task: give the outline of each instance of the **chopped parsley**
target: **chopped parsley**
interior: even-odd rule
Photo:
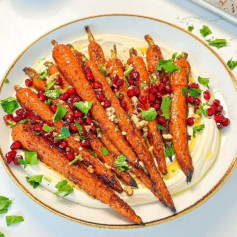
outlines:
[[[27,165],[34,165],[38,164],[38,159],[37,152],[35,152],[25,151],[25,159],[23,160],[24,159],[19,159],[18,162],[19,164],[24,165],[24,169]]]
[[[48,124],[43,124],[43,130],[48,133],[49,132],[50,132],[54,130],[54,128],[47,125]]]
[[[5,113],[6,112],[8,114],[10,114],[14,112],[19,106],[17,101],[16,98],[15,98],[11,96],[3,100],[1,100],[1,105]]]
[[[216,39],[212,40],[207,40],[207,41],[209,45],[217,48],[218,49],[223,47],[227,45],[227,43],[226,39]]]
[[[147,83],[141,83],[141,87],[143,88],[147,86]]]
[[[1,231],[0,233],[0,237],[5,237],[5,236]]]
[[[61,132],[57,137],[56,135],[55,140],[59,140],[64,139],[70,136],[70,133],[67,127],[63,127],[61,130]]]
[[[57,105],[57,109],[53,117],[53,122],[57,122],[60,118],[61,119],[66,115],[67,111],[65,107],[60,105]]]
[[[195,97],[198,97],[202,91],[201,89],[194,88],[190,88],[189,90],[188,88],[188,92],[191,96]]]
[[[120,97],[120,91],[118,91],[117,93],[116,91],[115,97],[118,98]]]
[[[90,154],[95,157],[97,157],[96,153],[95,152],[91,152]]]
[[[192,32],[194,30],[194,26],[193,25],[189,25],[187,29],[188,29],[189,32]]]
[[[69,161],[69,165],[71,165],[78,161],[79,160],[80,160],[82,155],[80,154],[74,158],[70,163]]]
[[[58,182],[55,187],[59,190],[58,191],[54,193],[57,195],[61,195],[59,194],[65,193],[64,196],[64,197],[68,195],[73,192],[74,192],[73,188],[69,185],[67,180],[63,180],[59,182]]]
[[[196,137],[196,133],[198,133],[202,131],[205,127],[205,125],[203,124],[199,124],[201,125],[198,125],[194,127],[193,128],[193,137]]]
[[[100,149],[101,153],[106,156],[110,153],[109,152],[107,148],[104,147]]]
[[[46,87],[46,90],[48,90],[52,88],[56,83],[56,80],[52,80],[54,81],[49,82]]]
[[[107,75],[107,73],[104,67],[102,66],[104,65],[100,65],[99,67],[100,71],[104,76],[105,78]]]
[[[161,115],[165,117],[165,119],[170,119],[170,115],[171,101],[171,97],[169,96],[163,96],[162,99],[161,107],[161,111],[164,113]]]
[[[132,71],[134,70],[133,67],[129,67],[124,73],[125,76],[129,76]]]
[[[42,181],[43,175],[35,175],[31,177],[26,177],[27,182],[32,186],[34,187],[32,188],[37,188],[40,184]]]
[[[173,61],[181,58],[181,54],[179,54],[176,52],[172,54],[172,59]]]
[[[151,73],[150,84],[154,84],[158,79],[156,73],[153,73],[152,75]]]
[[[98,126],[98,122],[96,120],[92,120],[94,124],[94,125]]]
[[[56,89],[54,90],[46,90],[44,94],[48,97],[54,99],[55,99],[59,98],[60,94],[60,89]]]
[[[230,69],[233,70],[237,67],[237,61],[233,61],[232,58],[229,60],[228,60],[227,64]]]
[[[7,78],[5,78],[4,81],[5,84],[10,83],[9,79]]]
[[[2,196],[0,196],[0,214],[7,213],[9,207],[11,206],[12,202],[9,198]]]
[[[45,104],[50,105],[51,105],[52,101],[52,99],[48,99],[44,101]]]
[[[168,60],[161,59],[160,58],[159,63],[157,67],[157,70],[161,71],[163,68],[166,72],[171,73],[175,71],[181,71],[182,69],[178,66],[174,64],[172,59]]]
[[[157,118],[157,113],[155,109],[153,108],[151,108],[147,110],[142,110],[141,108],[142,114],[142,118],[147,121],[155,120],[156,116]]]
[[[209,88],[209,84],[208,86],[209,82],[209,78],[205,78],[198,76],[198,82],[203,85],[207,87],[208,88]]]
[[[201,30],[200,28],[200,32],[204,38],[209,35],[213,33],[212,32],[208,26],[204,25],[203,26]]]
[[[82,133],[82,127],[79,123],[79,122],[75,120],[76,121],[74,121],[76,126],[78,130],[79,135],[83,134]]]
[[[130,169],[129,168],[126,157],[125,155],[121,154],[122,155],[118,156],[114,163],[114,164],[117,168],[119,172],[125,171]]]
[[[74,105],[76,107],[86,115],[88,113],[92,106],[93,102],[89,101],[84,101],[86,102],[81,101],[79,102],[75,102]]]
[[[11,226],[10,225],[18,223],[24,221],[24,218],[21,216],[6,216],[6,220],[7,226]]]
[[[37,79],[38,80],[42,80],[46,79],[47,76],[48,78],[49,73],[49,69],[47,68],[44,72],[43,71]]]
[[[174,149],[173,147],[167,147],[169,148],[165,148],[165,156],[167,157],[171,157],[175,154]]]
[[[157,124],[157,128],[162,131],[166,130],[165,129],[165,127],[159,124]]]

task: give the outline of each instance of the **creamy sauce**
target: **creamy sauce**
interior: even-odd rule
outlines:
[[[191,155],[194,168],[194,172],[191,184],[187,184],[186,177],[180,168],[179,163],[174,159],[172,163],[167,158],[167,165],[168,173],[163,178],[171,194],[176,195],[192,187],[202,179],[213,164],[218,154],[220,141],[220,134],[213,119],[203,117],[203,118],[196,120],[195,126],[198,124],[205,124],[204,130],[197,134],[195,139],[193,136],[190,142],[189,140],[189,150]],[[109,53],[113,46],[113,43],[117,45],[118,55],[125,63],[129,56],[128,50],[132,47],[135,47],[143,57],[147,49],[146,43],[141,40],[114,35],[97,35],[96,38],[97,42],[101,45],[106,53],[105,56],[110,57]],[[43,178],[41,185],[53,192],[57,191],[55,186],[60,180],[64,179],[64,177],[40,162],[38,165],[30,166],[25,168],[27,175],[31,176],[39,174],[43,174],[49,181]],[[133,195],[129,197],[124,193],[118,195],[127,203],[132,206],[155,202],[157,201],[157,198],[146,188],[138,181],[139,189],[134,189]],[[90,197],[77,187],[74,187],[74,192],[66,197],[65,198],[76,203],[95,208],[108,208],[110,207]],[[76,49],[84,53],[88,56],[86,52],[88,43],[87,38],[84,37],[73,42]],[[50,56],[36,63],[33,67],[39,72],[45,71],[45,67],[43,64],[46,60],[53,61],[52,57]],[[165,58],[170,58],[174,50],[161,47],[163,53]],[[190,136],[192,134],[193,127],[188,127],[188,132]],[[192,115],[193,112],[190,108],[189,115]],[[190,78],[190,82],[194,82],[194,78]]]

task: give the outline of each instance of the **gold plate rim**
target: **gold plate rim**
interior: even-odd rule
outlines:
[[[8,165],[4,161],[4,156],[1,147],[0,148],[1,162],[8,174],[14,182],[31,200],[35,202],[49,211],[67,219],[82,224],[93,227],[101,228],[116,229],[128,229],[141,228],[148,227],[164,223],[165,222],[173,220],[190,212],[200,206],[214,195],[224,184],[228,179],[233,172],[237,165],[237,153],[235,156],[227,171],[215,186],[205,195],[199,200],[195,203],[182,211],[167,217],[157,220],[146,222],[144,226],[140,226],[135,224],[122,224],[116,225],[96,223],[83,220],[70,216],[55,209],[51,207],[44,203],[27,190],[21,183],[14,174]],[[218,58],[225,68],[229,74],[232,80],[235,89],[237,92],[237,80],[226,64],[216,51],[215,51],[208,45],[203,41],[195,35],[186,30],[181,27],[169,22],[156,18],[141,15],[131,14],[120,14],[115,13],[113,14],[107,14],[95,15],[74,20],[67,23],[61,25],[53,29],[42,35],[35,40],[29,45],[20,53],[9,67],[3,77],[1,82],[0,89],[0,93],[4,84],[4,80],[8,75],[14,66],[25,52],[32,46],[40,40],[49,34],[57,30],[66,26],[77,22],[95,18],[104,17],[120,16],[144,18],[166,24],[184,32],[197,40],[204,45],[208,49]]]

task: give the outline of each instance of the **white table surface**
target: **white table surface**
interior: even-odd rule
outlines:
[[[187,24],[193,24],[194,28],[193,33],[200,37],[199,30],[203,24],[209,25],[215,37],[222,38],[226,38],[230,45],[217,51],[223,58],[226,61],[232,57],[237,61],[237,26],[230,23],[216,15],[187,0],[113,0],[82,0],[78,1],[74,0],[67,1],[63,0],[0,0],[0,78],[2,78],[6,70],[19,53],[34,40],[48,31],[64,23],[80,18],[95,15],[109,13],[124,13],[137,14],[159,18],[178,25],[187,29]],[[8,213],[10,215],[18,214],[24,216],[25,221],[14,226],[7,227],[5,221],[5,215],[0,215],[0,230],[4,233],[6,237],[43,237],[106,236],[146,236],[168,236],[216,237],[223,236],[228,237],[237,236],[237,172],[235,171],[227,182],[216,195],[207,202],[197,209],[186,215],[174,220],[161,225],[141,229],[125,230],[114,230],[93,228],[72,222],[51,213],[38,205],[25,195],[21,191],[8,176],[0,163],[0,194],[8,197],[12,199],[13,203]],[[235,76],[237,76],[237,70],[234,70]]]

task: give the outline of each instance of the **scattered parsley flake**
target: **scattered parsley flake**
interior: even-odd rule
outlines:
[[[57,83],[56,80],[52,80],[54,81],[49,82],[46,87],[46,90],[49,90],[50,89]]]
[[[78,161],[78,159],[79,161],[82,155],[80,154],[74,158],[70,163],[69,161],[69,165],[71,165]]]
[[[66,114],[67,113],[67,109],[63,106],[59,105],[57,105],[57,109],[53,117],[53,122],[57,122],[58,120],[63,118]]]
[[[182,95],[185,96],[186,96],[188,92],[188,88],[187,87],[183,87],[182,90]]]
[[[5,236],[1,231],[0,233],[0,237],[5,237]]]
[[[48,133],[49,132],[53,131],[54,129],[54,127],[51,127],[44,123],[43,126],[43,130]]]
[[[171,73],[175,71],[181,71],[182,69],[178,66],[174,64],[172,59],[168,60],[161,59],[160,58],[159,63],[157,67],[157,70],[161,71],[163,68],[166,72]]]
[[[79,123],[79,122],[75,120],[76,121],[74,121],[76,126],[78,130],[79,135],[81,136],[82,132],[82,127]]]
[[[55,140],[59,140],[64,139],[70,136],[70,133],[67,127],[63,127],[61,130],[61,132],[57,137],[56,135]]]
[[[209,84],[208,86],[209,82],[209,78],[205,78],[198,76],[198,82],[203,85],[207,87],[208,88],[209,88]]]
[[[188,89],[188,92],[191,96],[196,97],[197,97],[201,94],[202,90],[200,89],[195,88],[192,88]]]
[[[52,101],[52,99],[48,99],[44,101],[45,104],[50,105],[51,105]]]
[[[73,192],[74,192],[74,189],[69,185],[67,180],[63,180],[59,182],[58,182],[55,187],[59,190],[58,191],[54,193],[57,195],[61,195],[59,194],[65,193],[64,196],[64,197],[68,195]]]
[[[9,79],[7,78],[5,78],[4,81],[5,84],[10,83]]]
[[[96,120],[92,120],[94,124],[94,125],[98,126],[98,122]]]
[[[227,64],[230,69],[233,70],[237,67],[237,61],[233,61],[232,58],[229,60],[228,60]]]
[[[106,156],[110,153],[109,152],[107,148],[104,147],[100,149],[101,153]]]
[[[119,172],[125,171],[130,169],[129,168],[126,157],[125,155],[121,154],[122,155],[118,156],[114,163],[114,164],[118,169]]]
[[[132,71],[134,70],[133,67],[129,67],[124,73],[125,76],[129,76]]]
[[[147,86],[147,83],[141,83],[141,87],[143,88]]]
[[[31,177],[26,177],[27,182],[32,186],[34,187],[32,188],[37,188],[40,184],[42,181],[43,175],[35,175]]]
[[[100,71],[104,76],[105,78],[107,75],[107,73],[104,67],[102,66],[104,65],[100,65],[99,67]]]
[[[9,198],[2,196],[0,196],[0,214],[7,213],[9,207],[11,206],[12,202]]]
[[[74,105],[76,107],[86,115],[88,113],[92,106],[93,102],[89,101],[84,101],[86,102],[81,101],[79,102],[75,102]]]
[[[6,112],[8,114],[10,114],[14,112],[19,106],[17,101],[16,98],[15,98],[11,96],[3,100],[1,100],[1,105],[5,113]]]
[[[194,127],[193,128],[193,137],[197,137],[196,136],[197,131],[198,133],[202,131],[205,127],[205,125],[203,124],[199,124],[201,125],[198,125]]]
[[[147,110],[142,110],[141,108],[142,114],[142,118],[147,121],[150,121],[155,120],[156,116],[157,118],[157,113],[155,109],[153,108],[151,108]]]
[[[174,148],[172,147],[168,147],[170,148],[165,148],[165,155],[166,157],[170,157],[174,155],[175,153],[174,152]]]
[[[216,39],[212,40],[207,40],[207,41],[209,45],[217,48],[218,49],[223,47],[227,45],[227,43],[226,39]]]
[[[55,99],[59,98],[60,94],[60,89],[56,89],[54,90],[46,90],[44,94],[45,95],[50,98]]]
[[[6,220],[7,226],[11,226],[10,225],[18,223],[24,221],[24,218],[21,216],[6,216]]]
[[[150,84],[155,84],[153,83],[157,82],[158,79],[156,73],[153,73],[152,75],[151,73]]]
[[[116,91],[115,97],[118,98],[120,97],[120,91],[118,91],[117,93]]]
[[[47,76],[48,78],[49,73],[49,69],[47,68],[44,72],[43,71],[37,79],[38,80],[42,80],[46,79]]]
[[[161,115],[165,117],[165,119],[170,119],[170,115],[171,101],[171,97],[169,96],[163,96],[162,99],[161,107],[161,111],[164,113]]]
[[[172,54],[172,60],[174,61],[181,58],[181,54],[179,54],[176,52]]]
[[[213,33],[212,32],[208,26],[204,25],[203,26],[201,30],[200,28],[200,32],[204,38],[209,35]]]
[[[192,32],[194,30],[194,26],[193,25],[189,25],[187,29],[188,29],[189,32]]]
[[[90,154],[95,157],[97,157],[96,153],[95,152],[91,152]]]
[[[162,131],[166,130],[165,129],[165,127],[159,124],[157,124],[157,128]]]

